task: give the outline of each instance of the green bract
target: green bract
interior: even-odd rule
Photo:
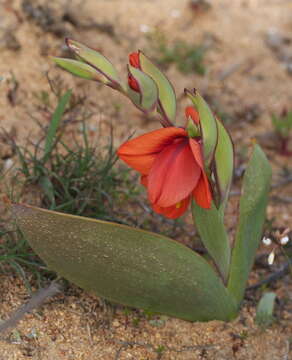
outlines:
[[[205,101],[197,91],[191,92],[185,88],[185,93],[190,99],[194,105],[199,114],[200,120],[200,124],[202,133],[203,145],[203,149],[205,161],[207,166],[210,165],[213,160],[215,150],[218,140],[217,122],[210,109],[208,105]]]
[[[158,88],[159,98],[162,114],[167,120],[171,122],[175,121],[176,113],[176,98],[174,90],[171,84],[164,74],[141,52],[139,53],[140,62],[142,71],[151,77],[156,83]]]
[[[72,50],[80,59],[88,64],[94,68],[106,77],[109,81],[113,83],[120,84],[120,81],[117,70],[115,68],[108,59],[98,52],[76,41],[70,40],[72,39],[67,39],[67,44],[70,50]]]
[[[221,122],[217,119],[216,119],[218,131],[218,140],[215,152],[214,159],[214,168],[215,175],[217,182],[217,187],[219,202],[222,206],[223,212],[227,201],[232,180],[234,168],[234,153],[233,144],[229,134]]]
[[[53,61],[58,65],[72,74],[85,79],[98,81],[103,83],[106,84],[110,84],[110,81],[104,76],[95,69],[89,65],[80,61],[75,60],[71,59],[60,58],[56,57],[52,57]]]
[[[135,78],[139,85],[140,92],[139,95],[139,103],[136,102],[137,95],[135,92],[135,97],[133,97],[133,91],[129,88],[130,93],[130,97],[134,103],[144,111],[153,111],[156,104],[158,100],[158,90],[156,85],[152,78],[135,67],[129,66],[129,71],[131,75]]]

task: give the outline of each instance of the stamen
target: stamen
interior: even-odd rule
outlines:
[[[177,203],[176,206],[177,209],[181,208],[182,204],[181,200],[180,202]]]

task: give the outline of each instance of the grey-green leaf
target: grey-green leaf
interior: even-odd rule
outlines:
[[[241,303],[249,273],[253,264],[255,255],[262,235],[262,229],[264,222],[271,177],[271,167],[264,153],[258,145],[254,145],[253,152],[244,176],[242,191],[242,195],[240,201],[239,224],[238,224],[234,247],[232,254],[230,273],[228,288],[230,292],[235,298],[238,305]]]
[[[211,209],[204,209],[198,205],[197,205],[195,201],[192,201],[192,211],[194,223],[199,234],[201,240],[208,252],[208,253],[213,259],[223,279],[227,281],[228,277],[230,261],[230,246],[228,236],[224,226],[222,217],[220,211],[215,206],[213,202]]]
[[[276,294],[273,292],[266,292],[261,298],[259,303],[257,307],[256,315],[256,319],[255,319],[257,324],[264,327],[269,326],[273,321],[274,320],[273,315],[274,305],[276,297]]]
[[[59,213],[24,205],[16,204],[13,208],[18,225],[34,250],[48,265],[51,269],[85,289],[110,300],[126,305],[173,316],[192,321],[206,321],[215,319],[228,320],[232,319],[236,314],[234,301],[212,268],[203,258],[186,247],[168,238],[152,233],[122,225]]]

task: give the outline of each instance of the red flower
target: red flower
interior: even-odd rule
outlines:
[[[136,68],[141,69],[139,56],[139,52],[134,52],[129,55],[129,61],[130,65]],[[128,83],[131,88],[132,89],[137,92],[139,92],[140,91],[138,82],[136,80],[130,73],[128,76]]]
[[[141,173],[141,183],[148,189],[148,196],[153,208],[156,212],[164,215],[170,218],[176,218],[182,215],[187,209],[190,201],[193,196],[198,205],[206,209],[210,208],[212,198],[208,180],[204,168],[200,138],[190,138],[186,130],[172,126],[153,131],[128,141],[120,146],[118,150],[118,156],[131,167]],[[187,116],[192,118],[196,124],[199,119],[195,109],[188,107],[186,111]]]

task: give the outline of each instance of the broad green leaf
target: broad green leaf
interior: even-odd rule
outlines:
[[[186,95],[190,98],[199,114],[200,120],[200,124],[202,132],[204,156],[207,167],[213,161],[214,154],[218,139],[217,122],[208,105],[203,98],[197,91],[191,92],[185,88]]]
[[[152,78],[135,67],[129,66],[129,71],[131,74],[136,80],[138,82],[141,95],[141,99],[139,105],[142,110],[150,111],[154,109],[154,107],[158,100],[158,90],[156,85]]]
[[[61,67],[74,75],[85,79],[98,81],[106,84],[110,83],[110,81],[102,75],[95,69],[89,65],[83,62],[71,59],[52,57],[53,61],[58,65]]]
[[[110,61],[100,53],[76,41],[67,38],[67,46],[81,59],[93,67],[103,75],[111,82],[117,85],[121,85],[119,76],[117,71]]]
[[[109,300],[129,306],[169,315],[192,321],[206,321],[214,319],[231,320],[236,314],[234,301],[213,269],[203,258],[188,248],[170,239],[163,236],[122,225],[64,214],[19,204],[14,204],[13,209],[18,225],[34,250],[48,265],[53,270],[83,288]]]
[[[239,307],[242,300],[248,276],[253,264],[255,255],[262,235],[262,229],[265,219],[266,208],[271,176],[271,167],[265,155],[259,146],[255,145],[243,179],[242,195],[240,201],[239,223],[237,229],[234,247],[232,254],[230,273],[228,288],[235,298]]]
[[[66,107],[70,100],[72,94],[71,90],[68,90],[60,99],[56,108],[52,116],[51,122],[50,122],[47,134],[45,141],[44,152],[44,156],[43,161],[47,161],[50,155],[54,145],[56,134]]]
[[[233,175],[234,163],[234,153],[233,144],[229,134],[221,122],[216,118],[218,129],[218,141],[215,152],[215,165],[216,181],[218,185],[220,198],[219,199],[222,206],[222,214],[224,213],[224,209],[226,204],[230,189],[232,179]]]
[[[222,217],[220,212],[213,203],[211,209],[204,209],[197,205],[195,201],[192,201],[192,209],[193,219],[197,230],[200,236],[202,242],[207,250],[209,255],[211,256],[224,280],[227,281],[228,277],[230,261],[230,246],[228,236],[224,226]]]
[[[176,98],[174,90],[171,84],[164,74],[141,52],[139,52],[139,56],[141,69],[144,72],[152,78],[156,84],[158,88],[158,94],[163,113],[170,122],[174,122],[176,115]]]
[[[276,294],[273,292],[266,292],[261,298],[259,303],[257,307],[256,315],[256,319],[255,320],[258,325],[265,327],[269,326],[273,321],[274,320],[273,315],[274,305],[276,297]]]

